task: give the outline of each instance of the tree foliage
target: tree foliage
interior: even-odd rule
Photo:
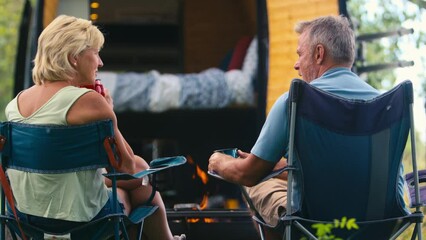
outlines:
[[[357,36],[364,34],[393,31],[397,30],[402,27],[410,28],[416,22],[422,24],[422,11],[425,11],[426,5],[425,1],[415,0],[347,0],[348,13],[354,25]],[[416,31],[410,36],[391,37],[374,40],[363,45],[363,61],[358,60],[354,66],[377,64],[382,63],[389,63],[393,61],[404,60],[409,61],[413,59],[401,59],[408,56],[402,52],[402,44],[409,42],[418,49],[425,47],[426,37],[426,32]],[[362,76],[366,81],[378,89],[386,90],[392,87],[396,79],[396,73],[395,69],[386,69],[386,70],[370,72]],[[418,134],[416,134],[416,156],[419,169],[424,169],[426,165],[425,160],[425,148]],[[412,172],[411,153],[411,145],[408,143],[404,153],[403,160],[405,173]],[[426,97],[426,75],[424,71],[417,76],[422,80],[422,95]],[[412,226],[410,230],[403,233],[400,239],[411,239]],[[421,64],[424,70],[426,67],[426,56],[421,56],[421,61],[414,64]],[[426,232],[426,226],[424,223],[422,229],[424,235]]]
[[[421,14],[418,13],[423,9],[414,3],[407,0],[403,1],[375,0],[376,1],[364,0],[348,0],[348,11],[355,28],[357,36],[365,34],[378,33],[383,32],[396,31],[402,27],[408,21],[420,21]],[[408,36],[390,37],[372,40],[359,46],[363,49],[362,54],[364,59],[358,59],[355,64],[356,67],[367,65],[379,64],[396,62],[399,60],[405,60],[410,61],[410,59],[401,59],[402,54],[401,49],[401,39]],[[392,87],[396,79],[394,69],[383,69],[385,70],[369,72],[363,76],[367,82],[379,89],[386,90]],[[425,42],[425,33],[419,32],[413,34],[417,48]]]
[[[11,100],[13,91],[13,79],[18,38],[18,31],[21,17],[21,13],[23,6],[23,0],[0,0],[0,71],[0,120],[5,120],[4,111],[7,102]]]

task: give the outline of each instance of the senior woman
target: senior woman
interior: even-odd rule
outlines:
[[[113,100],[106,89],[104,96],[92,90],[79,86],[94,85],[98,69],[104,65],[98,53],[104,44],[104,37],[100,30],[89,21],[71,16],[61,15],[52,21],[41,34],[38,40],[38,48],[32,74],[34,85],[18,94],[7,106],[5,111],[8,121],[35,124],[79,125],[105,119],[112,119],[118,147],[122,155],[122,166],[118,171],[132,174],[147,168],[148,164],[140,157],[136,156],[118,129],[116,116],[113,110]],[[97,170],[82,171],[76,174],[72,173],[53,175],[48,179],[34,173],[27,173],[9,168],[8,173],[13,191],[16,197],[16,206],[20,214],[25,214],[36,223],[43,217],[49,218],[49,226],[71,227],[108,213],[109,198],[110,194],[107,185],[101,171]],[[149,239],[182,239],[178,237],[173,237],[168,225],[164,203],[158,191],[152,202],[160,208],[153,215],[146,219],[144,226],[144,238]],[[151,186],[141,186],[140,181],[119,182],[118,194],[125,213],[129,214],[133,209],[147,200],[151,191]],[[83,190],[88,199],[74,198]],[[31,189],[32,194],[25,194]]]

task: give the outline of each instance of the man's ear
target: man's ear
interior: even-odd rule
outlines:
[[[318,64],[320,64],[324,62],[325,56],[325,49],[323,45],[321,44],[317,44],[317,47],[316,45],[314,54],[315,60],[315,62]]]

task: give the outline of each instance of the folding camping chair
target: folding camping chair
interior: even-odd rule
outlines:
[[[289,154],[287,170],[288,171],[287,212],[280,221],[285,225],[285,239],[299,239],[303,236],[315,240],[317,223],[333,227],[341,219],[355,219],[359,229],[334,228],[332,232],[333,235],[342,239],[395,239],[411,225],[415,225],[411,239],[422,239],[421,228],[423,218],[419,193],[419,182],[415,151],[414,125],[412,108],[413,102],[412,82],[406,81],[374,99],[366,101],[345,99],[317,88],[301,80],[296,79],[292,82],[289,94]],[[403,189],[402,158],[409,132],[411,137],[411,157],[413,168],[411,185],[414,193],[413,213],[404,207],[404,200],[400,193]],[[272,177],[268,175],[264,180]]]
[[[73,239],[104,239],[114,236],[116,240],[123,238],[128,239],[126,228],[129,224],[136,224],[139,228],[139,238],[141,238],[144,219],[154,213],[158,207],[149,204],[155,193],[155,173],[159,171],[186,163],[186,159],[181,156],[162,158],[151,161],[148,169],[133,175],[117,172],[113,169],[121,164],[115,144],[112,123],[109,119],[85,125],[75,126],[58,126],[25,124],[9,122],[0,123],[0,149],[2,164],[0,174],[2,185],[1,213],[0,217],[1,223],[1,240],[5,239],[5,227],[8,227],[14,239],[18,236],[22,239],[43,239],[47,235],[62,236]],[[104,175],[112,180],[112,201],[116,203],[113,207],[114,213],[93,221],[89,222],[65,232],[60,232],[52,230],[46,231],[35,226],[19,220],[16,216],[13,194],[10,188],[5,172],[8,168],[29,172],[57,174],[104,168],[110,172]],[[147,177],[152,181],[153,189],[147,204],[134,209],[129,216],[119,212],[118,207],[116,180],[143,179],[146,183]],[[13,216],[5,213],[5,196],[13,212]]]
[[[350,231],[337,231],[335,235],[347,239],[395,239],[412,224],[416,224],[413,237],[417,234],[418,239],[422,239],[421,226],[423,215],[420,209],[418,174],[415,152],[414,124],[412,108],[413,102],[413,90],[411,81],[405,81],[387,92],[372,100],[366,101],[344,99],[321,90],[300,80],[293,80],[289,97],[290,106],[289,169],[287,215],[282,218],[286,229],[287,240],[298,232],[293,230],[293,226],[305,235],[313,237],[312,224],[316,222],[332,222],[343,217],[356,219],[359,229]],[[403,188],[402,166],[401,162],[409,132],[411,136],[411,158],[415,177],[416,201],[414,213],[404,207],[404,201],[401,195]]]

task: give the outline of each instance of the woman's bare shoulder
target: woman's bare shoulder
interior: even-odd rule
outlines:
[[[82,95],[73,105],[70,109],[67,114],[67,120],[68,124],[83,124],[95,121],[106,119],[115,119],[115,115],[111,108],[108,104],[104,97],[98,93],[93,91],[89,91]]]

